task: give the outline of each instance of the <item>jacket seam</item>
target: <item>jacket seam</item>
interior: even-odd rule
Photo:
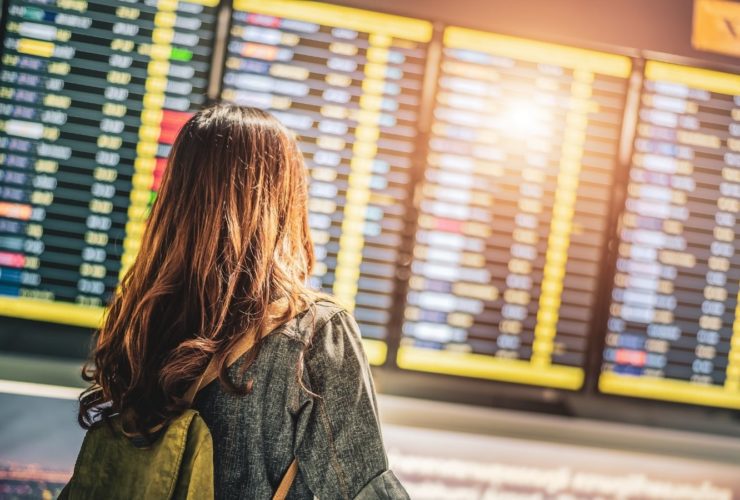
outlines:
[[[286,324],[274,333],[284,336],[289,339],[296,341],[304,345],[310,345],[310,341],[314,336],[309,337],[309,341],[306,341],[299,330],[291,325]],[[335,311],[321,323],[317,324],[313,329],[312,333],[316,333],[322,330],[338,315],[346,311],[342,308]]]
[[[331,450],[331,458],[332,466],[335,470],[340,487],[342,490],[344,497],[349,499],[349,491],[347,485],[346,477],[343,469],[338,459],[334,439],[332,426],[324,407],[323,401],[319,400],[318,405],[319,416],[325,429]]]

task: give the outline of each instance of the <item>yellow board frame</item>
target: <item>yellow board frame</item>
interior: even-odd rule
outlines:
[[[72,303],[55,302],[29,298],[15,298],[0,296],[0,314],[23,319],[56,323],[95,329],[101,328],[107,308],[92,306],[85,306]],[[363,346],[369,363],[376,366],[384,364],[387,357],[387,345],[384,341],[362,338]]]
[[[0,296],[0,315],[32,320],[49,322],[91,328],[100,328],[106,309],[98,306],[88,306],[72,303],[59,302],[22,297],[17,298]]]
[[[740,392],[728,390],[721,386],[710,386],[694,384],[684,381],[643,376],[636,376],[622,375],[611,372],[604,372],[600,375],[598,387],[601,393],[609,394],[700,405],[740,409]]]
[[[234,10],[245,11],[302,21],[382,35],[418,42],[428,42],[432,39],[433,27],[431,23],[423,20],[347,7],[332,5],[320,2],[297,0],[234,0]]]
[[[701,68],[668,63],[656,61],[647,61],[645,68],[645,76],[648,80],[659,81],[666,81],[685,85],[693,88],[700,89],[723,94],[736,95],[740,95],[740,75]]]
[[[630,76],[632,68],[631,58],[621,55],[538,41],[505,35],[452,26],[445,29],[444,34],[444,47],[475,50],[506,57],[538,63],[557,65],[573,69],[579,69],[605,75],[626,78]]]
[[[584,380],[584,372],[581,368],[557,365],[551,365],[544,367],[538,367],[527,361],[514,359],[498,358],[486,355],[466,352],[443,351],[407,346],[401,346],[398,351],[397,364],[400,368],[410,370],[493,380],[571,390],[578,390],[582,387]]]

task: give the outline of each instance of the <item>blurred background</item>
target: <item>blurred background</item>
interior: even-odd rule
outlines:
[[[111,294],[137,254],[147,212],[156,195],[169,150],[180,127],[197,109],[220,100],[268,109],[298,135],[310,177],[310,221],[318,261],[312,284],[335,295],[355,313],[376,381],[391,465],[415,499],[740,498],[740,242],[736,238],[740,208],[740,2],[719,0],[528,1],[354,0],[328,3],[268,0],[55,0],[3,0],[0,19],[0,498],[53,498],[70,475],[83,434],[76,422],[76,397],[84,386],[79,372]]]

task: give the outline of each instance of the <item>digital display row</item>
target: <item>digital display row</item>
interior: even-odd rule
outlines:
[[[56,0],[43,4],[11,0],[5,6],[0,100],[0,315],[96,327],[122,274],[132,262],[173,141],[181,125],[205,103],[214,65],[222,65],[220,99],[268,110],[297,134],[310,176],[310,225],[319,262],[311,279],[314,286],[337,296],[358,318],[370,363],[412,370],[574,390],[582,389],[593,351],[604,345],[601,392],[740,409],[740,325],[737,312],[740,265],[735,237],[740,200],[740,76],[652,61],[646,62],[624,204],[614,213],[624,168],[619,160],[630,82],[636,75],[629,57],[453,27],[436,34],[428,21],[305,1],[234,0],[224,40],[216,40],[219,0],[119,1]],[[617,252],[613,283],[609,257]],[[221,42],[224,60],[212,60]]]

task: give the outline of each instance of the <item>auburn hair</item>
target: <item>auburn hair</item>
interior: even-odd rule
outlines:
[[[92,355],[83,368],[83,378],[93,384],[80,396],[78,421],[86,429],[115,414],[130,414],[137,433],[148,435],[146,430],[171,420],[189,406],[183,396],[191,384],[199,378],[211,358],[215,356],[221,384],[232,392],[247,393],[245,388],[236,387],[227,374],[227,359],[232,346],[245,335],[259,335],[268,314],[268,305],[279,300],[288,304],[283,316],[290,318],[312,293],[306,284],[315,260],[308,226],[306,168],[293,135],[271,115],[258,109],[231,105],[217,105],[198,112],[183,126],[172,148],[162,182],[143,233],[140,251],[113,298],[103,325],[97,333]]]

